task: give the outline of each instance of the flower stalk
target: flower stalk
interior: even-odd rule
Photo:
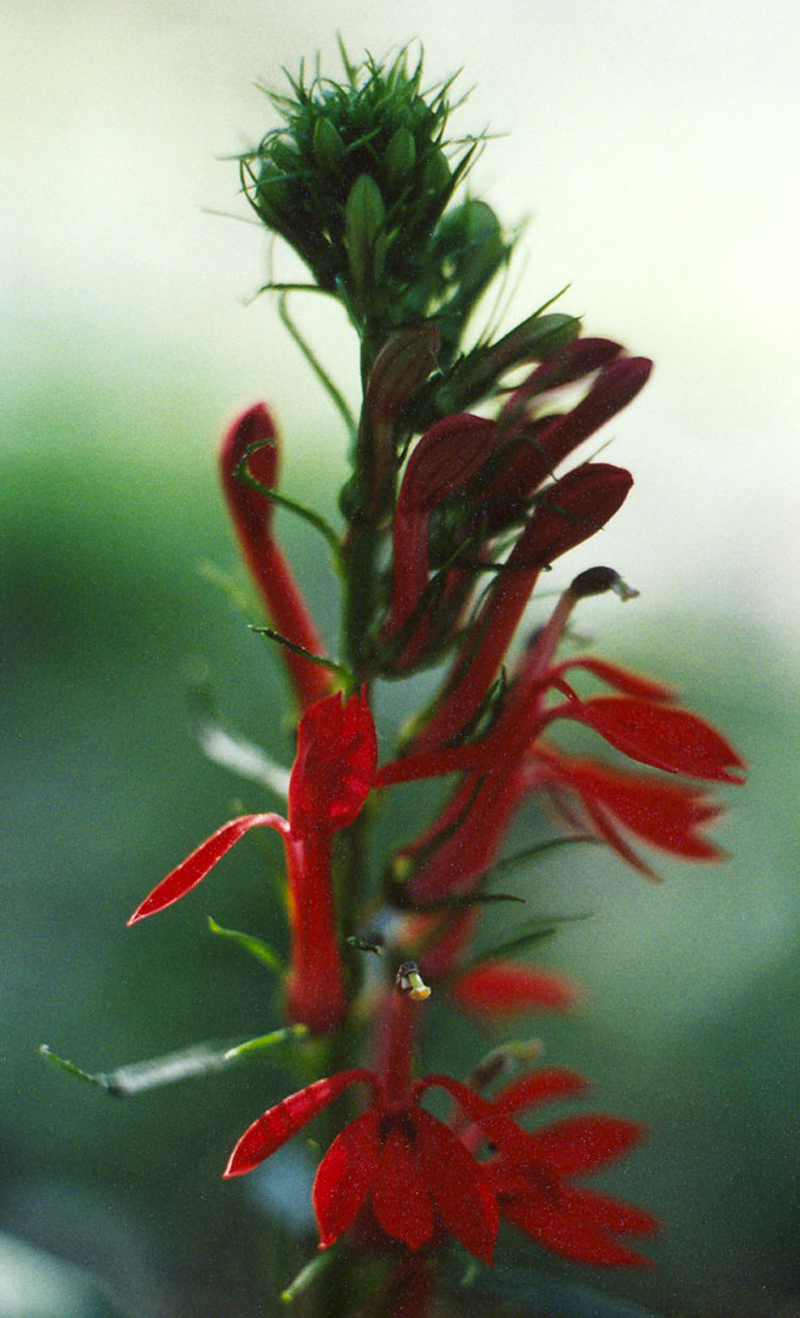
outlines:
[[[716,862],[723,853],[705,830],[721,814],[708,785],[742,783],[744,762],[723,735],[681,704],[671,687],[591,654],[561,652],[571,617],[589,595],[637,596],[609,566],[588,567],[563,584],[561,558],[603,530],[632,492],[632,473],[613,464],[585,459],[563,470],[581,445],[636,398],[652,368],[610,339],[584,336],[578,318],[542,307],[503,333],[475,338],[469,322],[481,296],[510,260],[514,244],[485,200],[455,194],[482,141],[450,137],[450,83],[425,91],[421,67],[404,50],[391,62],[345,63],[343,80],[299,78],[271,102],[283,121],[240,159],[244,191],[259,219],[303,260],[314,288],[340,301],[358,344],[362,394],[338,529],[280,493],[277,431],[266,405],[257,402],[233,421],[222,438],[219,474],[238,545],[266,612],[269,636],[279,641],[298,718],[285,815],[257,810],[225,822],[150,892],[128,921],[131,926],[186,897],[253,827],[276,831],[283,846],[289,954],[282,995],[270,1010],[303,1045],[315,1075],[253,1120],[232,1149],[224,1177],[245,1176],[316,1120],[326,1125],[312,1196],[322,1252],[334,1249],[319,1288],[319,1312],[356,1313],[352,1283],[364,1262],[374,1263],[381,1288],[369,1311],[426,1317],[434,1304],[443,1256],[457,1248],[490,1267],[509,1223],[538,1247],[589,1267],[646,1267],[652,1259],[627,1243],[659,1229],[653,1213],[573,1182],[632,1150],[644,1135],[640,1124],[594,1111],[527,1128],[529,1115],[548,1102],[583,1099],[588,1083],[570,1069],[538,1063],[539,1046],[507,1040],[485,1058],[464,1058],[463,1080],[440,1071],[417,1074],[418,1042],[434,1048],[446,1025],[441,1002],[463,1011],[479,1030],[575,1007],[582,993],[568,973],[521,959],[565,919],[535,909],[535,872],[559,842],[594,840],[647,878],[656,874],[632,843],[692,862]],[[295,509],[324,534],[341,577],[341,636],[324,639],[275,533],[274,503]],[[435,694],[395,741],[382,719],[380,764],[375,717],[382,683],[402,680],[436,668]],[[550,807],[562,831],[504,858],[509,830],[523,803],[533,797]],[[481,917],[488,902],[529,902],[529,913],[493,948],[486,946]],[[605,743],[634,769],[562,748],[559,732],[576,722],[599,749]],[[274,973],[282,963],[263,939],[210,924]],[[396,787],[443,779],[420,818],[409,819]],[[529,872],[519,894],[491,891],[498,872],[523,860]],[[283,1294],[314,1294],[320,1269],[311,1265]],[[562,583],[550,614],[537,588],[549,570]],[[371,828],[383,810],[393,821],[388,849]],[[432,1089],[449,1104],[442,1118],[424,1105]],[[273,1032],[234,1051],[247,1055],[283,1034]],[[519,640],[532,608],[538,631]]]

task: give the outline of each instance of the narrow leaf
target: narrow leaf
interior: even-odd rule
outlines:
[[[281,975],[285,972],[285,967],[279,957],[268,944],[256,936],[219,926],[212,917],[208,916],[208,927],[211,933],[237,944],[241,949],[272,970]]]
[[[227,1050],[220,1051],[218,1045],[201,1044],[153,1059],[123,1066],[111,1072],[87,1073],[70,1061],[54,1054],[47,1045],[42,1045],[40,1052],[68,1073],[103,1090],[111,1096],[127,1097],[185,1079],[216,1072],[225,1069],[229,1063]]]
[[[291,1304],[312,1284],[326,1273],[329,1269],[339,1258],[341,1251],[335,1246],[331,1246],[314,1257],[303,1267],[293,1280],[281,1293],[281,1299],[284,1304]]]
[[[249,629],[258,635],[263,635],[279,644],[293,653],[330,670],[336,673],[349,685],[351,684],[351,676],[348,670],[341,664],[324,656],[315,654],[304,647],[290,640],[273,629],[267,626],[256,626],[249,623]]]
[[[266,1035],[249,1040],[230,1049],[224,1054],[225,1062],[230,1063],[246,1059],[261,1052],[270,1050],[278,1045],[298,1039],[305,1038],[309,1032],[307,1026],[301,1023],[297,1023],[271,1032]]]

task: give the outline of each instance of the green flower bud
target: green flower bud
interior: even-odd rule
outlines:
[[[391,138],[386,151],[384,163],[387,182],[391,188],[397,188],[401,186],[413,168],[416,160],[416,147],[413,135],[407,127],[400,127]]]
[[[324,169],[330,172],[336,171],[344,155],[345,147],[341,136],[334,124],[327,118],[320,117],[316,122],[313,134],[313,150],[316,161]]]
[[[449,164],[443,151],[438,148],[431,153],[426,163],[422,175],[422,190],[437,197],[444,193],[449,187],[451,182],[451,172]]]
[[[385,207],[378,184],[368,175],[362,173],[353,185],[348,196],[345,208],[345,245],[347,250],[352,278],[359,301],[367,293],[380,273],[385,252],[385,238],[382,232],[385,215]]]

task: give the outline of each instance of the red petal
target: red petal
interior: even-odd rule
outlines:
[[[599,838],[606,842],[618,855],[636,870],[652,881],[660,882],[659,876],[629,845],[604,810],[593,800],[584,798],[584,803],[589,817]]]
[[[568,660],[558,665],[552,670],[553,674],[561,674],[573,668],[583,668],[608,685],[612,686],[630,696],[657,701],[669,701],[676,697],[673,689],[652,679],[633,672],[613,663],[591,656]]]
[[[414,1084],[415,1094],[420,1094],[430,1087],[443,1088],[456,1100],[465,1116],[478,1127],[486,1138],[515,1162],[525,1166],[541,1160],[538,1151],[537,1136],[532,1135],[518,1127],[515,1122],[469,1087],[442,1073],[430,1073]]]
[[[407,1138],[398,1125],[394,1125],[389,1132],[380,1154],[372,1188],[372,1203],[378,1223],[388,1235],[405,1243],[412,1249],[417,1249],[429,1241],[434,1231],[435,1221],[431,1201]]]
[[[287,837],[288,825],[282,817],[271,813],[243,816],[227,822],[191,853],[189,857],[160,882],[136,910],[127,923],[129,927],[141,919],[157,912],[177,901],[201,881],[210,870],[249,829],[256,826],[269,826]]]
[[[568,1118],[534,1132],[531,1137],[535,1144],[538,1158],[554,1174],[566,1177],[588,1172],[620,1156],[641,1140],[645,1129],[639,1124],[603,1114],[594,1114]]]
[[[652,362],[646,358],[632,357],[613,362],[600,375],[586,397],[564,416],[555,421],[539,438],[545,464],[542,478],[580,444],[632,401],[647,381],[652,369]]]
[[[508,561],[510,566],[521,568],[539,568],[547,565],[568,550],[582,543],[602,528],[621,507],[633,483],[630,473],[623,469],[604,463],[591,463],[578,467],[559,480],[541,496],[531,519]]]
[[[501,1205],[502,1214],[523,1231],[556,1253],[583,1263],[598,1266],[652,1266],[652,1260],[606,1236],[600,1229],[575,1216],[557,1200],[553,1201],[542,1195],[533,1195]]]
[[[498,1215],[494,1196],[481,1169],[467,1149],[448,1127],[423,1110],[419,1108],[414,1115],[417,1160],[421,1173],[445,1226],[471,1253],[490,1265],[498,1226]]]
[[[567,1211],[596,1227],[622,1235],[649,1236],[657,1234],[661,1228],[660,1220],[650,1212],[594,1190],[564,1186],[560,1190],[561,1203]]]
[[[374,1072],[363,1069],[353,1069],[322,1079],[291,1095],[268,1110],[249,1127],[237,1142],[223,1176],[230,1177],[247,1173],[280,1147],[335,1099],[344,1089],[361,1080],[375,1085]]]
[[[574,1096],[585,1092],[589,1083],[582,1077],[571,1070],[560,1068],[542,1068],[537,1071],[517,1078],[504,1087],[492,1100],[497,1110],[508,1114],[526,1110],[531,1107],[546,1102]]]
[[[487,961],[460,976],[451,988],[451,995],[456,1004],[464,1010],[498,1016],[510,1016],[534,1010],[566,1010],[574,1006],[579,996],[576,986],[566,977],[545,969],[534,969],[511,962]]]
[[[363,1204],[377,1169],[379,1149],[378,1134],[378,1119],[374,1110],[370,1110],[347,1125],[334,1141],[317,1170],[312,1195],[312,1199],[319,1226],[321,1247],[328,1247],[352,1224]]]
[[[573,702],[555,707],[550,716],[573,718],[590,726],[621,752],[633,759],[670,772],[681,773],[710,781],[743,782],[742,776],[730,770],[744,768],[743,762],[732,747],[713,727],[691,712],[627,697],[600,696],[583,702]]]
[[[528,399],[557,387],[580,379],[603,366],[607,365],[622,352],[622,346],[610,340],[586,337],[574,340],[565,350],[552,360],[538,365],[526,379],[510,395],[502,409],[501,416],[507,422],[513,421],[521,412]]]
[[[604,813],[607,809],[628,829],[660,849],[695,860],[717,860],[722,853],[713,843],[698,834],[696,830],[717,818],[720,812],[719,807],[705,797],[703,789],[619,771],[596,761],[566,757],[552,757],[548,751],[547,758],[564,782],[579,794],[587,808],[602,806],[599,816],[593,817],[608,841],[618,849],[619,835],[609,836],[610,827]]]
[[[377,764],[377,745],[375,729],[365,690],[353,694],[345,704],[340,692],[318,701],[307,710],[299,724],[296,756],[291,775],[289,790],[289,818],[294,831],[301,834],[313,829],[338,830],[355,819],[374,783]]]

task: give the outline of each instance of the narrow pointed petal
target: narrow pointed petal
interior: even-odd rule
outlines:
[[[327,1248],[353,1223],[365,1200],[377,1169],[379,1151],[378,1120],[375,1111],[371,1109],[347,1125],[333,1142],[317,1170],[312,1195],[312,1200],[319,1227],[321,1247]]]
[[[616,1234],[638,1236],[650,1236],[658,1234],[661,1228],[660,1220],[650,1212],[598,1191],[564,1185],[561,1190],[561,1201],[565,1210],[602,1229]]]
[[[452,1000],[463,1010],[498,1017],[511,1016],[537,1010],[565,1011],[574,1006],[579,997],[577,986],[566,977],[550,970],[504,961],[487,961],[476,966],[457,979],[451,989]]]
[[[627,406],[644,386],[652,370],[652,362],[647,358],[633,357],[615,361],[602,372],[585,398],[563,417],[556,421],[538,438],[546,461],[545,474],[556,466],[581,443]]]
[[[480,1129],[485,1137],[513,1161],[522,1167],[541,1160],[538,1150],[537,1137],[521,1129],[510,1117],[499,1111],[494,1105],[464,1084],[442,1073],[430,1073],[415,1083],[415,1091],[420,1094],[430,1087],[442,1088],[456,1100],[464,1115]]]
[[[624,668],[614,663],[591,656],[571,659],[557,665],[552,671],[557,676],[575,668],[582,668],[608,685],[613,687],[627,695],[653,701],[671,701],[676,698],[674,689],[653,679]]]
[[[414,1250],[427,1243],[433,1235],[435,1222],[432,1204],[405,1133],[396,1124],[388,1133],[379,1157],[372,1188],[372,1203],[378,1223],[389,1236],[402,1241]]]
[[[357,815],[374,783],[377,763],[377,744],[375,727],[365,691],[354,693],[345,703],[340,691],[319,701],[307,709],[299,724],[296,756],[289,785],[289,816],[294,832],[300,834],[316,829],[335,831],[351,823]]]
[[[508,1114],[525,1111],[546,1102],[555,1101],[576,1096],[585,1092],[589,1086],[585,1079],[573,1071],[563,1068],[542,1068],[537,1071],[516,1078],[495,1095],[492,1101],[498,1111]]]
[[[275,829],[285,838],[288,832],[288,825],[282,817],[272,813],[242,816],[227,822],[191,853],[189,857],[184,861],[153,889],[128,920],[128,926],[167,907],[181,898],[201,881],[210,870],[245,833],[255,826],[266,826]]]
[[[524,1232],[557,1254],[588,1265],[646,1267],[652,1266],[652,1260],[605,1235],[602,1230],[570,1214],[558,1200],[552,1201],[543,1195],[522,1198],[502,1206],[502,1215]]]
[[[602,1114],[594,1114],[569,1118],[536,1131],[531,1137],[535,1144],[539,1160],[552,1172],[559,1176],[569,1177],[589,1172],[622,1155],[642,1139],[645,1129],[637,1123]]]
[[[375,1073],[364,1069],[354,1069],[324,1078],[289,1096],[268,1110],[248,1127],[235,1146],[224,1173],[227,1178],[247,1173],[277,1150],[351,1085],[360,1081],[375,1085]]]
[[[449,1128],[421,1108],[414,1115],[418,1166],[444,1225],[469,1251],[491,1266],[494,1243],[498,1228],[498,1214],[494,1196],[479,1165],[464,1145]]]
[[[744,769],[744,763],[730,744],[710,725],[696,715],[684,709],[666,707],[630,697],[599,696],[586,701],[577,701],[558,706],[552,715],[571,718],[590,726],[614,747],[635,760],[669,772],[679,773],[710,781],[742,783],[742,774],[733,771]]]
[[[548,750],[546,761],[553,765],[561,780],[580,796],[602,835],[619,852],[622,840],[608,819],[607,812],[633,833],[660,849],[698,861],[720,860],[722,853],[716,845],[697,831],[718,818],[721,809],[706,797],[704,789],[657,779],[641,774],[624,773],[596,761],[571,757],[552,756]],[[632,863],[639,861],[620,851]]]
[[[584,805],[591,823],[598,837],[609,845],[626,863],[653,882],[660,882],[659,876],[628,843],[605,810],[593,799],[584,798]]]

